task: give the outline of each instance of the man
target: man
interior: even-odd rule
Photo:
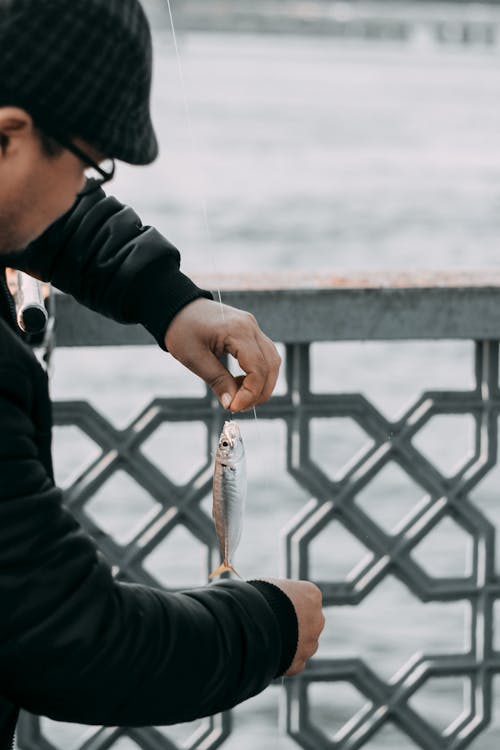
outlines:
[[[96,724],[135,726],[183,722],[226,709],[264,689],[276,675],[298,673],[316,649],[324,621],[319,590],[310,583],[278,580],[246,582],[231,581],[177,594],[116,582],[92,543],[61,505],[61,493],[54,485],[50,449],[50,406],[45,375],[18,332],[3,273],[0,277],[0,750],[10,747],[19,707],[59,720]],[[50,281],[86,305],[122,322],[141,322],[171,354],[209,383],[224,406],[236,412],[268,400],[276,381],[280,357],[249,314],[225,306],[222,321],[218,304],[179,271],[179,253],[154,229],[142,226],[135,213],[104,194],[99,185],[113,175],[100,164],[104,157],[139,164],[152,162],[158,151],[149,113],[151,46],[148,24],[137,0],[0,0],[0,262]],[[235,380],[218,361],[223,351],[236,356],[246,376]],[[100,176],[98,181],[85,181],[85,169],[91,164]]]

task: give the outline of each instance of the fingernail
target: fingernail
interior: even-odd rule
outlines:
[[[221,403],[224,409],[229,409],[229,407],[232,401],[232,397],[228,393],[224,393],[221,398]]]

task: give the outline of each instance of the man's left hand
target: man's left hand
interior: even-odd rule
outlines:
[[[274,344],[262,331],[253,315],[247,312],[200,297],[182,308],[172,320],[165,336],[165,345],[169,352],[186,367],[204,380],[212,389],[223,407],[233,412],[246,410],[267,401],[271,395],[277,380],[281,359]],[[232,355],[237,361],[244,375],[234,377],[219,360],[225,353]]]

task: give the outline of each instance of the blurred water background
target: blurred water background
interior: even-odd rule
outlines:
[[[451,32],[440,39],[428,24],[409,23],[410,33],[382,35],[307,33],[280,34],[273,23],[240,30],[187,29],[185,17],[180,19],[178,42],[184,82],[180,79],[165,2],[149,0],[155,43],[154,114],[162,156],[149,168],[132,168],[120,163],[111,193],[135,208],[145,223],[156,225],[181,250],[187,274],[255,272],[290,269],[307,271],[497,268],[500,255],[500,45],[493,34],[464,42]],[[389,578],[358,607],[331,607],[319,656],[362,657],[384,678],[390,678],[414,653],[457,653],[465,649],[466,603],[422,603],[397,580]],[[423,389],[472,387],[473,347],[471,342],[326,343],[314,347],[313,389],[320,391],[361,391],[388,416],[398,415]],[[154,397],[204,393],[201,383],[153,347],[137,349],[57,351],[52,388],[54,398],[86,398],[118,426],[124,426]],[[249,476],[248,512],[237,567],[246,578],[280,573],[280,531],[310,498],[285,472],[285,425],[257,418],[244,424]],[[106,532],[125,542],[153,504],[126,474],[116,474],[88,508]],[[186,482],[205,461],[205,427],[181,423],[161,430],[143,449],[177,483]],[[225,748],[290,749],[297,746],[281,734],[277,722],[279,688],[274,687],[235,711],[235,729]],[[386,529],[394,528],[423,495],[422,489],[394,465],[383,472],[359,501]],[[167,585],[194,585],[206,581],[205,552],[180,528],[150,561],[150,569]],[[446,522],[414,552],[425,569],[437,575],[461,575],[469,566],[469,538],[451,522]],[[419,438],[421,447],[449,474],[471,449],[471,428],[466,416],[437,419]],[[312,574],[332,580],[343,579],[368,552],[362,544],[339,526],[313,544]],[[367,437],[346,420],[339,420],[324,434],[320,423],[314,427],[313,449],[318,462],[332,476],[366,443]],[[365,701],[348,685],[332,685],[313,693],[315,715],[332,736]],[[414,705],[439,727],[446,727],[462,710],[463,685],[452,678],[421,691]],[[64,486],[95,454],[95,447],[74,428],[58,428],[55,435],[57,477]],[[481,483],[472,500],[500,527],[499,470]],[[414,744],[390,724],[367,745],[371,750],[415,748]],[[66,750],[76,746],[83,729],[44,724],[48,734]],[[396,16],[443,15],[443,5],[396,3]],[[494,750],[500,743],[500,718],[498,710],[492,727],[472,744],[473,750]],[[444,8],[459,18],[479,7],[460,4]],[[337,12],[352,13],[353,5],[336,3]],[[129,750],[136,745],[124,738],[115,748]],[[182,738],[186,728],[164,732]],[[496,704],[500,705],[500,681],[496,680]]]

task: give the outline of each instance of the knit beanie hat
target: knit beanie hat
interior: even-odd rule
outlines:
[[[19,106],[27,111],[41,130],[57,139],[58,134],[66,140],[79,137],[107,157],[112,157],[133,164],[148,164],[158,155],[158,147],[150,115],[150,97],[152,66],[152,49],[150,28],[143,9],[138,0],[0,0],[0,106]]]

